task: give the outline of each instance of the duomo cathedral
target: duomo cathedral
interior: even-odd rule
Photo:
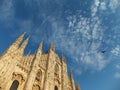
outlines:
[[[80,90],[80,88],[79,84],[77,84],[75,85],[72,73],[72,71],[70,71],[70,75],[68,75],[67,68],[66,60],[64,56],[60,59],[58,55],[55,52],[53,45],[51,44],[49,49],[46,53],[42,53],[42,41],[40,44],[38,48],[35,53],[36,54],[30,54],[24,55],[24,50],[26,46],[28,43],[29,37],[25,40],[23,42],[23,39],[25,35],[25,33],[18,38],[16,40],[0,57],[0,90]]]

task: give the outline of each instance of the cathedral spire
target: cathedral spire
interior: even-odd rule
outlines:
[[[80,86],[77,82],[76,86],[76,90],[80,90]]]
[[[19,46],[23,39],[26,33],[24,32],[21,36],[16,39],[14,43],[13,41],[13,44],[4,52],[2,56],[5,54],[8,54],[9,51],[9,53],[13,52],[19,48]]]
[[[16,40],[11,46],[12,50],[14,48],[18,48],[24,37],[26,33],[24,32],[20,37],[16,39]],[[13,48],[12,49],[12,47],[13,47]]]
[[[70,71],[70,79],[73,79],[72,70],[71,68]]]
[[[30,70],[28,78],[26,82],[26,84],[24,88],[24,90],[32,90],[33,87],[32,87],[34,84],[33,80],[34,81],[35,80],[37,72],[39,68],[40,59],[42,51],[42,42],[41,42],[33,58],[32,62],[32,66]]]
[[[25,41],[24,41],[20,47],[20,49],[23,53],[24,51],[24,50],[28,43],[30,37],[29,35]]]
[[[50,46],[50,50],[55,51],[54,45],[51,43]]]
[[[18,48],[20,44],[24,37],[26,33],[25,31],[13,44],[18,46]]]
[[[75,90],[74,81],[72,73],[72,69],[70,69],[70,80],[72,85],[72,89]]]
[[[30,55],[31,51],[30,52],[29,50],[28,55]]]
[[[62,61],[66,63],[66,59],[64,55],[62,53]]]
[[[37,50],[37,54],[41,54],[42,52],[42,47],[43,41],[41,41]]]

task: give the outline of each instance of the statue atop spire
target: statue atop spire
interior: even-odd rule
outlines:
[[[42,47],[43,41],[41,41],[38,48],[37,53],[37,54],[41,54],[42,50]]]
[[[77,82],[76,86],[76,90],[80,90],[80,86]]]
[[[64,55],[62,55],[62,61],[66,63],[66,59]]]
[[[72,70],[71,68],[70,71],[70,79],[73,79]]]
[[[50,46],[50,50],[55,51],[54,45],[51,43]]]
[[[28,43],[30,36],[27,37],[27,38],[22,44],[19,49],[22,51],[23,54],[24,50]]]
[[[72,87],[73,90],[75,90],[74,81],[72,73],[72,69],[70,69],[70,79]]]

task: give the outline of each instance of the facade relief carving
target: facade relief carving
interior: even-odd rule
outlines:
[[[13,72],[13,75],[12,80],[18,80],[21,85],[23,82],[25,82],[25,79],[22,77],[24,76],[18,73]]]

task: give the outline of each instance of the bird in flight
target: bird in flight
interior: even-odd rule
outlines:
[[[102,49],[101,53],[105,53],[107,51],[103,50]]]

